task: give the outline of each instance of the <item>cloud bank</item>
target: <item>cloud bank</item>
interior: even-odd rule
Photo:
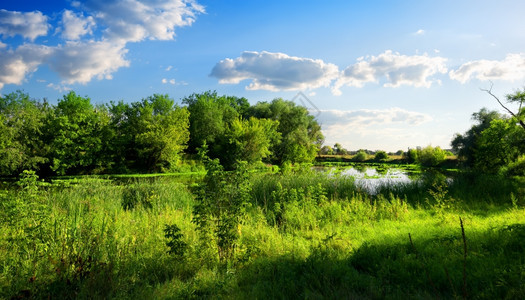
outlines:
[[[57,73],[62,80],[61,85],[54,84],[50,87],[76,83],[85,84],[94,79],[112,79],[114,73],[121,68],[130,66],[130,61],[125,58],[129,50],[125,47],[131,42],[140,42],[146,39],[157,40],[174,40],[176,28],[193,25],[197,15],[204,12],[204,7],[191,0],[168,0],[164,1],[152,0],[87,0],[85,1],[72,1],[72,10],[67,9],[63,11],[56,27],[53,31],[62,40],[55,46],[45,46],[34,43],[38,37],[47,37],[52,26],[48,22],[49,18],[38,11],[30,12],[21,12],[0,10],[0,37],[5,39],[19,35],[32,42],[15,47],[11,47],[0,41],[0,89],[6,84],[20,84],[43,64],[47,64],[49,68]],[[98,37],[94,37],[95,29],[100,30]]]
[[[469,62],[462,65],[456,70],[449,71],[447,67],[447,58],[438,56],[432,57],[427,54],[419,55],[404,55],[388,50],[378,55],[358,58],[356,63],[346,67],[343,71],[339,71],[337,66],[319,59],[296,57],[281,53],[245,51],[235,59],[227,58],[217,63],[212,70],[210,76],[217,78],[220,84],[238,84],[245,80],[251,81],[245,88],[251,90],[261,90],[280,91],[314,89],[321,87],[330,87],[334,95],[342,95],[341,88],[347,86],[361,88],[367,84],[381,84],[385,87],[396,88],[403,86],[423,87],[430,88],[434,83],[441,84],[441,80],[436,76],[448,73],[449,78],[464,83],[474,78],[481,80],[499,80],[514,81],[525,78],[525,54],[508,54],[504,60],[500,61],[481,60]]]

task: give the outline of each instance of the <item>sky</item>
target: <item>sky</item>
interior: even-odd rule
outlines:
[[[338,143],[350,150],[364,149],[394,151],[430,145],[448,149],[455,133],[464,133],[472,124],[471,115],[484,107],[503,112],[496,101],[482,89],[489,89],[500,98],[525,86],[525,22],[522,17],[525,1],[448,1],[308,1],[128,0],[49,0],[45,1],[5,0],[0,4],[0,95],[22,90],[32,97],[55,103],[70,91],[89,97],[96,105],[121,100],[132,103],[157,93],[166,94],[178,102],[191,94],[214,90],[221,95],[230,95],[247,98],[251,104],[281,98],[306,106],[321,124],[326,146]]]

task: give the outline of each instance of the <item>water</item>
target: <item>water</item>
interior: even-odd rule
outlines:
[[[383,169],[379,169],[372,167],[367,167],[358,169],[351,167],[340,170],[339,175],[351,177],[353,178],[356,185],[358,187],[372,195],[378,194],[379,188],[384,187],[393,186],[401,184],[410,184],[414,180],[410,178],[407,171],[393,168]],[[329,173],[335,173],[337,169],[331,169]]]

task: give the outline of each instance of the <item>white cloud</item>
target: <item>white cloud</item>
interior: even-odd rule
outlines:
[[[272,91],[293,90],[311,89],[323,86],[329,86],[332,81],[338,74],[338,67],[332,64],[324,63],[322,60],[289,56],[283,53],[258,52],[244,51],[239,58],[231,59],[229,58],[219,61],[212,70],[210,75],[219,79],[219,83],[226,84],[236,84],[243,80],[251,79],[251,83],[247,87],[248,90],[268,90]]]
[[[15,50],[7,49],[9,50],[4,49],[0,50],[0,89],[2,89],[5,84],[21,84],[26,77],[37,70],[38,66],[44,62],[53,52],[53,48],[31,44],[24,44]]]
[[[125,45],[114,44],[107,41],[92,41],[80,42],[68,41],[65,45],[57,47],[56,51],[51,60],[50,67],[60,75],[64,82],[68,84],[79,83],[85,84],[95,78],[100,79],[112,79],[112,74],[122,67],[128,67],[130,63],[123,56],[129,51],[123,47]]]
[[[418,35],[424,35],[425,34],[425,30],[421,29],[420,29],[413,34]]]
[[[430,57],[426,54],[422,55],[406,56],[388,50],[377,56],[371,56],[358,58],[358,62],[348,67],[344,70],[342,75],[336,82],[333,88],[333,93],[340,95],[341,93],[339,89],[343,86],[348,86],[361,87],[366,83],[374,82],[377,83],[382,78],[386,79],[385,87],[398,87],[402,85],[406,85],[418,87],[430,87],[433,82],[431,78],[434,74],[447,72],[446,63],[447,58],[437,57]]]
[[[462,83],[465,83],[474,77],[481,81],[494,80],[502,80],[513,81],[525,78],[525,53],[520,53],[518,54],[507,54],[504,60],[500,61],[494,60],[480,60],[468,62],[460,66],[457,70],[453,70],[449,72],[449,77]]]
[[[76,14],[69,10],[64,10],[62,17],[62,22],[63,28],[61,36],[67,40],[76,40],[80,39],[83,35],[91,35],[95,26],[95,22],[92,16],[84,17],[83,13]]]
[[[47,22],[47,16],[44,16],[40,11],[26,12],[8,11],[4,9],[0,9],[0,35],[9,36],[20,35],[32,41],[38,37],[47,35],[48,30],[50,26]]]
[[[173,66],[169,65],[171,66],[166,67],[165,70],[166,71],[168,71],[172,70]]]
[[[432,117],[426,114],[395,108],[380,110],[370,110],[366,109],[349,111],[339,110],[322,110],[317,118],[321,125],[323,133],[326,138],[326,144],[330,145],[339,142],[349,149],[356,150],[360,148],[368,147],[372,150],[379,149],[397,151],[391,147],[399,148],[403,145],[411,145],[411,143],[420,141],[426,138],[410,128],[432,121]],[[390,148],[385,149],[386,146]]]
[[[164,84],[179,85],[187,85],[187,83],[185,82],[178,82],[174,79],[168,79],[164,78],[160,81]]]
[[[146,0],[142,1],[134,0],[87,0],[80,6],[93,13],[96,19],[100,20],[108,27],[105,31],[106,37],[113,40],[128,42],[137,42],[147,38],[158,40],[172,40],[175,36],[175,28],[191,25],[195,20],[196,15],[200,13],[204,13],[204,7],[191,0],[169,0],[165,1],[153,0]]]

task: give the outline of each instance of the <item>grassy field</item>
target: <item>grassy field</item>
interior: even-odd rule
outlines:
[[[523,182],[503,178],[457,174],[453,183],[436,174],[425,177],[417,183],[383,189],[374,197],[359,190],[350,179],[313,173],[299,174],[250,174],[249,201],[236,228],[237,234],[233,255],[228,259],[219,259],[216,243],[203,240],[192,219],[198,188],[196,184],[180,183],[176,177],[134,178],[125,181],[86,177],[79,180],[42,184],[29,174],[15,185],[0,191],[0,298],[55,298],[189,299],[193,298],[282,299],[363,298],[367,299],[440,298],[525,299],[525,187]],[[165,230],[174,224],[177,229],[169,232]]]

